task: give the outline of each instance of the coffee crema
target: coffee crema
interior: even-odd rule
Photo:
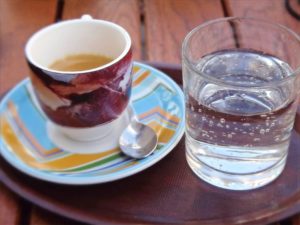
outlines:
[[[67,55],[66,57],[57,60],[49,66],[50,69],[67,72],[68,71],[81,71],[93,69],[104,65],[107,64],[113,60],[113,59],[102,55],[92,54],[76,54],[72,55]]]

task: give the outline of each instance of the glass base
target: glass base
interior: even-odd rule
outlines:
[[[215,186],[226,189],[233,190],[250,190],[261,187],[268,184],[277,178],[282,172],[285,166],[287,156],[286,155],[277,163],[272,167],[257,173],[243,174],[237,174],[227,173],[220,170],[215,169],[204,163],[195,157],[193,155],[187,147],[186,154],[187,161],[190,167],[197,176],[208,183]]]

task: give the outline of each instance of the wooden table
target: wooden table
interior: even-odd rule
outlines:
[[[25,62],[23,50],[27,39],[36,31],[42,27],[61,20],[77,18],[84,14],[89,14],[95,18],[113,21],[125,27],[132,37],[134,49],[134,59],[180,64],[181,48],[182,41],[187,32],[204,21],[225,16],[244,16],[262,18],[281,23],[289,27],[300,34],[300,21],[289,14],[286,9],[284,0],[63,0],[0,0],[0,95],[2,95],[20,81],[27,76],[28,70]],[[37,225],[45,224],[80,224],[74,221],[57,216],[22,199],[13,193],[0,183],[0,225],[27,224]],[[277,223],[280,224],[300,224],[300,214]],[[300,5],[294,0],[290,0],[293,6],[300,12]]]

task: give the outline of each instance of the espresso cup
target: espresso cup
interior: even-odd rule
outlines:
[[[48,26],[35,33],[28,41],[25,48],[25,54],[30,70],[30,78],[35,95],[42,110],[54,126],[67,136],[75,140],[84,141],[89,141],[98,139],[108,134],[111,128],[126,110],[130,98],[132,78],[131,79],[132,63],[132,58],[131,39],[127,31],[120,26],[114,23],[102,20],[93,19],[89,16],[84,16],[80,19],[77,19],[65,21]],[[81,54],[88,54],[104,56],[111,59],[111,61],[97,67],[85,70],[65,71],[54,69],[50,67],[53,63],[68,56]]]

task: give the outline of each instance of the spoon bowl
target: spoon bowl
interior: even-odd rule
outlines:
[[[127,155],[133,158],[139,159],[144,158],[148,156],[156,149],[158,141],[158,138],[154,130],[148,126],[139,122],[134,118],[131,122],[125,129],[122,133],[119,139],[119,145],[122,152]]]

